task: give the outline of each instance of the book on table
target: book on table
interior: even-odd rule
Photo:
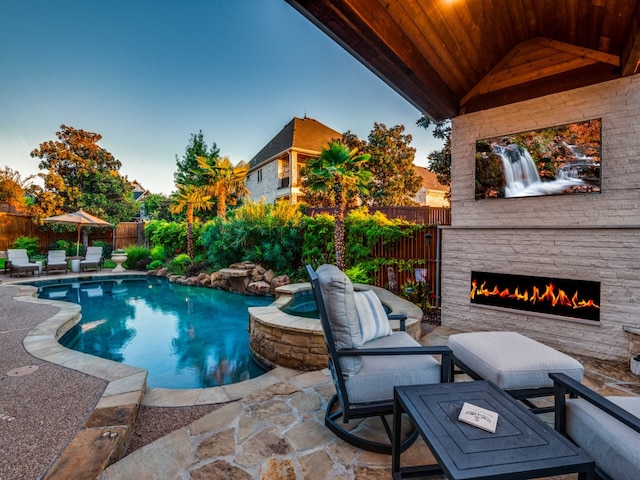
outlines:
[[[467,402],[466,401],[463,405],[459,415],[458,420],[468,424],[492,433],[495,433],[497,425],[498,413],[492,411],[472,404]]]

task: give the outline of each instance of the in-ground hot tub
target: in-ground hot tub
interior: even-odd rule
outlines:
[[[250,324],[249,329],[251,350],[256,359],[267,366],[281,366],[306,371],[326,368],[328,363],[327,351],[310,283],[301,283],[277,287],[276,292],[276,300],[268,306],[249,307]],[[371,289],[375,292],[389,313],[407,315],[406,330],[416,340],[420,339],[422,310],[412,303],[399,297],[384,289],[369,285],[357,284],[353,286],[357,290]],[[398,330],[400,326],[399,320],[391,320],[392,330]]]

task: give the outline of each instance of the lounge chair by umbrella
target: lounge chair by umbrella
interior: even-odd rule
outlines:
[[[79,247],[81,231],[82,227],[112,227],[113,225],[80,209],[81,210],[75,212],[56,216],[54,216],[43,219],[43,222],[48,223],[60,224],[77,225],[78,229],[77,251],[75,255],[79,255]]]

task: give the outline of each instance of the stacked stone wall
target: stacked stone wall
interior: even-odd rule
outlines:
[[[452,151],[452,227],[443,227],[442,274],[442,324],[465,330],[515,330],[569,352],[608,359],[627,359],[630,354],[630,343],[636,341],[624,327],[640,328],[640,176],[640,78],[626,78],[455,118],[453,122]],[[480,139],[586,120],[602,118],[602,193],[594,194],[475,200],[475,141]],[[596,281],[601,283],[600,324],[584,323],[548,316],[471,305],[469,297],[471,270]]]

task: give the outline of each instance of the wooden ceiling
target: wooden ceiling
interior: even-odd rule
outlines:
[[[324,31],[430,118],[440,120],[471,112],[550,94],[638,73],[640,65],[640,0],[286,0],[290,4]]]

